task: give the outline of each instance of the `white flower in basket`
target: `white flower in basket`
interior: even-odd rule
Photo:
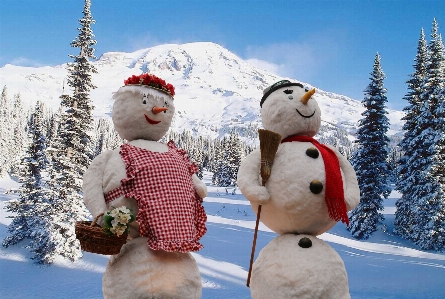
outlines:
[[[109,235],[117,235],[118,237],[124,234],[129,234],[129,224],[135,220],[134,214],[132,214],[131,210],[124,206],[121,207],[115,209],[113,206],[113,210],[107,211],[104,215],[104,231]]]

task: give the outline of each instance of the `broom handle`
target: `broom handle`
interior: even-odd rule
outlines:
[[[253,264],[255,250],[257,237],[258,230],[260,217],[262,205],[259,205],[258,208],[257,217],[255,227],[253,242],[250,260],[250,264],[249,269],[247,280],[247,287],[250,287],[250,281]]]

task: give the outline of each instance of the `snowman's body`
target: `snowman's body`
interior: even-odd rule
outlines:
[[[342,259],[334,249],[322,240],[310,235],[300,235],[286,234],[275,238],[261,250],[253,266],[251,285],[252,294],[252,298],[257,299],[284,298],[282,299],[292,298],[305,299],[324,298],[349,299],[348,281],[346,271]],[[304,237],[309,238],[313,245],[309,248],[303,248],[298,245],[299,241]]]
[[[309,157],[306,153],[307,149],[314,148],[311,143],[303,142],[294,142],[290,143],[284,143],[279,146],[266,187],[270,195],[271,199],[268,204],[262,206],[261,221],[268,227],[279,234],[293,233],[317,235],[323,233],[333,227],[336,222],[330,218],[324,217],[328,212],[324,197],[324,190],[319,194],[313,194],[309,189],[310,183],[314,180],[319,180],[323,185],[325,182],[325,171],[322,157],[314,158]],[[260,155],[259,150],[249,157],[253,160],[259,160]],[[258,203],[252,202],[252,208],[256,211],[258,207]]]
[[[130,226],[129,241],[122,248],[120,254],[110,257],[103,278],[103,294],[105,299],[118,298],[161,298],[174,299],[185,298],[196,299],[201,297],[201,278],[196,262],[189,252],[171,252],[163,250],[152,250],[147,244],[147,238],[140,236],[139,222],[135,221]],[[122,138],[128,140],[131,146],[154,153],[166,153],[169,149],[168,145],[157,142],[168,130],[174,111],[173,97],[159,90],[142,86],[124,86],[114,95],[113,120],[116,129]],[[119,196],[106,203],[105,196],[122,185],[122,180],[128,178],[128,170],[119,149],[106,151],[95,158],[84,175],[83,191],[85,204],[94,216],[116,207],[125,206],[131,209],[136,216],[139,212],[138,203],[134,198]],[[208,193],[205,185],[195,174],[188,177],[193,185],[198,196],[203,199]],[[167,183],[164,188],[169,188]]]
[[[256,149],[242,161],[238,174],[238,185],[241,191],[251,203],[252,209],[257,213],[258,205],[262,204],[261,220],[266,226],[281,235],[269,243],[260,253],[254,264],[251,279],[251,294],[254,299],[271,298],[349,298],[346,271],[340,257],[330,246],[315,237],[325,232],[334,226],[337,220],[332,219],[326,201],[326,168],[322,153],[310,142],[293,141],[281,143],[275,156],[270,175],[264,187],[261,183],[260,168],[262,162],[260,150]],[[302,85],[282,81],[263,96],[261,113],[264,128],[280,134],[285,142],[287,137],[299,135],[313,137],[319,129],[321,120],[320,110],[316,102]],[[344,211],[354,209],[358,204],[360,196],[355,172],[349,162],[334,147],[329,147],[331,153],[338,161],[341,180],[335,184],[345,192],[341,203],[344,207]],[[309,236],[311,246],[299,245],[299,240],[304,239],[305,235]],[[315,181],[319,188],[312,188]]]

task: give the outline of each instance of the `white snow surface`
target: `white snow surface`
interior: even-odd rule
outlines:
[[[110,116],[112,104],[111,97],[128,77],[146,72],[154,74],[173,84],[176,88],[175,105],[177,111],[173,128],[179,131],[186,129],[205,135],[216,137],[223,135],[230,127],[262,126],[259,114],[259,105],[263,89],[280,80],[287,79],[298,83],[298,79],[281,77],[256,67],[217,44],[205,42],[183,44],[167,44],[140,50],[131,53],[111,52],[103,54],[98,60],[93,62],[99,72],[91,77],[93,82],[98,88],[91,91],[91,98],[95,107],[94,113],[96,117]],[[22,67],[7,64],[0,69],[0,87],[7,86],[9,97],[19,92],[25,104],[29,106],[38,100],[43,101],[56,112],[59,106],[61,93],[71,93],[65,82],[67,76],[66,65],[38,67]],[[323,122],[344,128],[353,135],[364,108],[360,102],[345,96],[322,90],[323,86],[315,86],[302,82],[306,86],[310,88],[314,87],[318,90],[314,96],[321,108]],[[403,123],[401,119],[404,112],[389,110],[390,128],[389,135],[400,133]],[[363,91],[366,86],[358,86]],[[332,74],[334,80],[336,74]]]
[[[343,223],[339,223],[320,237],[336,250],[344,261],[348,276],[351,298],[445,298],[445,254],[420,250],[415,245],[392,234],[395,202],[399,194],[393,191],[389,200],[385,200],[384,224],[388,227],[384,232],[381,227],[368,241],[359,241],[352,238]],[[205,249],[193,254],[199,266],[203,284],[202,298],[209,299],[236,298],[250,298],[250,289],[245,287],[256,216],[242,194],[226,194],[225,188],[211,186],[211,173],[205,173],[204,182],[208,185],[209,194],[204,203],[208,218],[207,227],[209,232],[201,239]],[[31,261],[29,251],[24,248],[26,241],[7,248],[0,247],[0,298],[74,298],[102,298],[101,281],[108,257],[85,252],[82,259],[74,263],[58,258],[52,266],[38,266]],[[7,236],[6,227],[10,222],[9,214],[3,209],[5,202],[14,199],[15,195],[5,194],[8,189],[19,187],[11,178],[2,178],[0,182],[0,240]],[[277,235],[261,224],[257,242],[256,254]]]

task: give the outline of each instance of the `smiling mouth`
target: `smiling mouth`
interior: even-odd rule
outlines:
[[[300,116],[304,117],[305,118],[312,118],[310,117],[314,116],[315,112],[315,109],[314,111],[311,115],[307,116],[302,114],[297,108],[296,110]]]
[[[151,119],[146,115],[144,113],[145,119],[146,119],[148,123],[152,124],[156,124],[160,123],[160,121],[156,121]]]

